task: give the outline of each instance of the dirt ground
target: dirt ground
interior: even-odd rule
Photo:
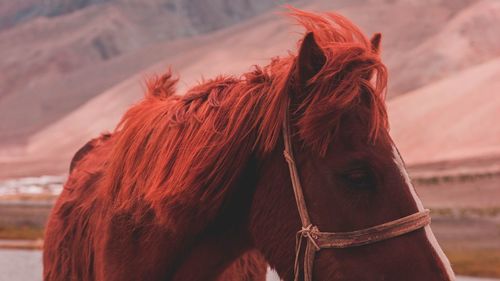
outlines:
[[[455,271],[459,274],[472,276],[495,277],[500,277],[500,176],[492,174],[482,176],[457,178],[445,176],[436,181],[414,180],[417,191],[422,199],[425,207],[430,208],[432,212],[432,228],[437,238],[450,260]]]

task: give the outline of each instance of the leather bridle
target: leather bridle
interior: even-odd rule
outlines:
[[[303,258],[303,271],[304,281],[312,281],[312,273],[315,254],[318,250],[329,248],[346,248],[360,246],[370,244],[403,235],[421,228],[429,224],[431,219],[428,209],[404,217],[371,227],[359,230],[348,232],[322,232],[311,221],[306,204],[293,152],[290,130],[289,106],[287,106],[283,123],[284,155],[289,167],[291,181],[302,225],[302,229],[297,232],[296,237],[296,252],[294,270],[295,281],[299,281],[300,269],[300,262],[299,260],[302,247],[302,242],[305,237],[307,242]]]

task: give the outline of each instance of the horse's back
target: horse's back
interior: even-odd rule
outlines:
[[[77,152],[71,161],[69,177],[65,184],[62,192],[53,208],[47,224],[45,236],[43,260],[44,266],[44,280],[95,280],[94,258],[97,240],[95,236],[100,218],[99,214],[102,208],[99,198],[99,182],[112,145],[112,135],[105,134],[88,142],[81,148]]]
[[[70,163],[70,167],[69,171],[70,175],[71,173],[77,166],[79,162],[83,160],[86,156],[88,156],[92,155],[91,152],[97,148],[102,147],[111,138],[111,134],[107,133],[106,133],[97,138],[95,138],[89,141],[76,152],[73,157]]]

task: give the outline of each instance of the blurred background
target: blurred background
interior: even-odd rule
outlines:
[[[143,96],[145,79],[170,67],[180,77],[179,94],[202,79],[221,74],[237,74],[250,69],[253,64],[266,65],[272,56],[285,55],[289,49],[294,51],[302,30],[282,14],[284,1],[250,0],[0,0],[0,280],[41,280],[41,246],[43,242],[43,227],[51,207],[65,179],[71,157],[79,147],[102,132],[113,129],[125,109]],[[358,24],[368,36],[375,32],[383,32],[382,55],[390,74],[388,97],[391,132],[406,162],[418,192],[433,215],[433,229],[457,273],[469,276],[500,278],[500,0],[311,0],[286,2],[302,9],[339,12]]]

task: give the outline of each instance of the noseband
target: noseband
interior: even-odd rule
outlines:
[[[299,259],[302,246],[302,241],[306,238],[306,245],[303,257],[303,271],[304,281],[312,281],[312,273],[315,254],[318,250],[329,248],[346,248],[360,246],[370,244],[403,235],[426,226],[430,223],[430,219],[429,210],[420,211],[411,215],[368,228],[349,232],[321,232],[311,221],[307,208],[298,172],[293,153],[290,131],[289,107],[287,107],[283,124],[284,152],[284,156],[288,164],[292,184],[298,210],[303,228],[296,233],[296,252],[294,270],[295,281],[299,281],[300,269],[300,264]]]

